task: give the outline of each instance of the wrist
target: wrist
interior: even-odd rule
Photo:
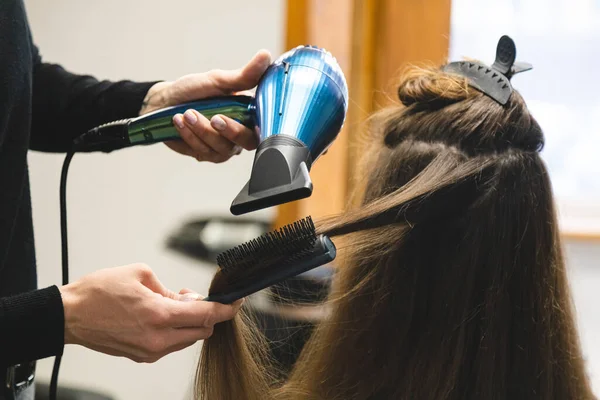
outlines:
[[[79,344],[79,340],[75,333],[75,329],[78,319],[78,313],[79,305],[81,301],[77,292],[77,281],[59,288],[63,302],[64,316],[64,344]]]
[[[170,86],[170,82],[159,82],[150,87],[144,99],[140,110],[138,115],[143,115],[164,107],[169,104],[169,100],[168,87]]]

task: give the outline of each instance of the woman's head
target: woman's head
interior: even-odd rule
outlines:
[[[561,251],[550,182],[539,152],[543,146],[543,133],[516,91],[504,106],[471,87],[466,78],[432,69],[413,69],[405,74],[397,90],[401,105],[381,112],[373,118],[369,145],[362,163],[362,174],[366,182],[360,206],[342,215],[319,221],[318,230],[331,236],[346,235],[341,252],[343,256],[331,296],[332,316],[318,326],[285,383],[269,388],[267,383],[247,388],[248,398],[307,399],[490,399],[500,398],[583,399],[592,398],[584,369]],[[201,362],[206,372],[230,362],[212,355]],[[205,345],[209,352],[224,343],[218,331]],[[214,391],[208,387],[219,383],[206,381],[202,393],[225,397],[233,392]],[[241,340],[243,348],[257,343]],[[252,354],[251,349],[232,353]]]

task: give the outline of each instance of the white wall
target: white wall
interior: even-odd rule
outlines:
[[[260,49],[265,48],[277,57],[283,50],[285,2],[281,0],[181,0],[159,1],[125,0],[25,0],[35,40],[46,61],[59,63],[74,72],[92,74],[100,78],[145,80],[174,79],[184,74],[218,68],[238,68]],[[188,286],[200,292],[206,292],[211,275],[206,267],[167,251],[164,245],[164,238],[188,217],[211,213],[228,214],[229,205],[248,178],[253,153],[246,153],[227,163],[218,165],[200,164],[171,152],[162,144],[148,148],[124,150],[113,154],[77,155],[72,162],[68,185],[71,280],[101,268],[137,262],[148,263],[168,287],[175,290]],[[191,384],[199,347],[195,346],[149,366],[103,355],[78,347],[67,347],[60,374],[62,383],[106,390],[118,399],[182,399]],[[40,287],[60,282],[60,253],[58,187],[63,156],[33,153],[30,162]],[[39,379],[49,380],[53,359],[39,362]],[[268,211],[260,215],[267,218],[272,214]]]

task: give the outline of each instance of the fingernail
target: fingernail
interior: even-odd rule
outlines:
[[[271,55],[269,51],[265,49],[260,49],[255,55],[255,57],[259,56],[260,54],[264,54],[265,56],[263,60],[262,61],[265,67],[266,67],[271,64]]]
[[[199,300],[203,297],[196,293],[187,293],[183,295],[180,298],[181,301],[194,301]]]
[[[180,129],[184,128],[183,114],[177,114],[173,117],[173,121]]]
[[[192,110],[187,110],[184,114],[184,115],[186,122],[192,125],[194,125],[197,121],[198,120],[195,114]]]
[[[232,154],[237,155],[241,154],[242,150],[243,150],[241,146],[237,145],[235,146],[234,146],[232,150]]]
[[[211,125],[215,130],[220,131],[224,130],[226,127],[227,126],[225,121],[220,117],[218,116],[214,116],[211,120]]]

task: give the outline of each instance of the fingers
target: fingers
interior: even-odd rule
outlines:
[[[185,328],[165,329],[154,334],[146,339],[145,344],[135,353],[128,358],[140,363],[151,363],[155,362],[169,354],[182,350],[191,346],[201,340],[208,339],[213,333],[213,327],[206,328]]]
[[[173,119],[175,125],[183,141],[190,148],[185,152],[189,155],[195,158],[199,161],[211,161],[216,162],[220,158],[219,154],[212,149],[209,145],[202,140],[190,126],[191,125],[197,130],[196,126],[198,119],[195,123],[191,124],[187,122],[182,114],[176,114]]]
[[[193,328],[176,328],[171,330],[168,334],[170,339],[171,339],[175,346],[185,343],[194,343],[200,340],[204,340],[212,336],[213,332],[213,327]]]
[[[216,324],[233,318],[243,304],[244,298],[229,305],[201,300],[202,296],[189,289],[184,289],[177,293],[171,291],[163,285],[149,267],[143,264],[139,264],[133,266],[141,284],[153,292],[162,296],[148,304],[148,311],[153,325],[172,328],[211,328]]]
[[[166,307],[166,315],[165,324],[172,327],[185,328],[204,328],[211,327],[218,323],[232,319],[240,309],[243,303],[243,299],[229,305],[206,301],[192,301],[188,302],[172,301],[165,303]]]
[[[258,142],[258,136],[254,131],[228,117],[221,115],[215,115],[210,121],[211,126],[225,138],[236,145],[240,146],[240,153],[242,148],[250,151],[256,149]]]
[[[143,285],[155,293],[159,294],[164,297],[176,300],[180,297],[180,295],[171,291],[162,284],[154,273],[151,268],[144,264],[136,264],[133,266],[137,273],[140,281],[142,285]]]
[[[243,67],[241,69],[224,71],[222,70],[212,71],[210,77],[220,89],[226,92],[232,92],[250,89],[257,85],[262,76],[271,63],[271,54],[266,50],[261,50]]]
[[[205,143],[193,132],[188,123],[186,123],[185,119],[183,114],[176,114],[173,118],[173,122],[183,141],[187,144],[194,154],[207,154],[211,152],[210,147]]]
[[[174,117],[174,122],[182,138],[192,150],[199,161],[209,161],[217,163],[222,162],[227,160],[240,151],[233,142],[222,135],[213,127],[208,119],[195,110],[188,110],[182,115],[179,114]],[[229,129],[225,129],[229,135]]]
[[[174,140],[172,141],[166,141],[165,144],[166,146],[180,154],[188,156],[194,158],[196,158],[196,153],[185,141],[181,140]]]
[[[205,297],[190,289],[183,289],[178,293],[173,292],[164,286],[150,268],[144,264],[137,264],[135,267],[140,278],[140,282],[147,288],[153,292],[161,295],[162,297],[178,301],[194,301],[201,300]]]
[[[233,156],[241,153],[242,149],[253,150],[258,146],[258,137],[254,132],[233,120],[223,116],[215,116],[210,122],[203,116],[195,110],[189,110],[182,114],[174,115],[173,121],[184,143],[171,142],[167,143],[168,147],[182,154],[194,157],[199,161],[208,161],[216,163],[224,162]],[[214,70],[207,73],[190,75],[181,78],[174,83],[171,92],[172,101],[177,103],[199,98],[242,92],[255,88],[272,61],[270,53],[265,50],[261,50],[242,68],[235,70]]]

